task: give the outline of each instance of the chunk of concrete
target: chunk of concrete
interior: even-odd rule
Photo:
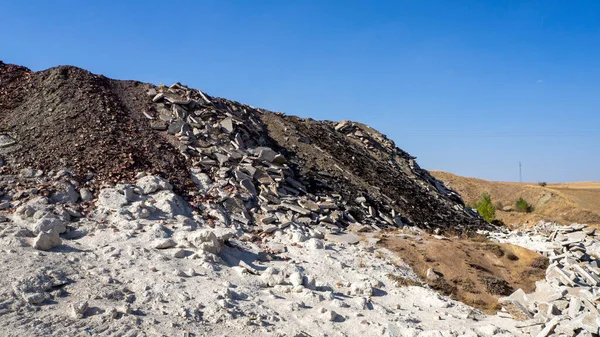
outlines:
[[[506,300],[501,304],[506,310],[515,320],[522,321],[528,320],[533,318],[531,312],[523,305],[519,302],[515,300]]]
[[[37,234],[43,232],[53,231],[58,234],[62,234],[66,232],[67,228],[67,224],[62,220],[55,218],[44,218],[39,220],[35,223],[31,229],[34,234]]]
[[[51,230],[47,232],[40,232],[33,242],[33,247],[38,250],[47,251],[62,244],[62,241],[57,232]]]
[[[112,210],[116,210],[127,204],[128,202],[124,194],[121,194],[117,189],[111,188],[106,188],[101,190],[98,196],[98,206],[101,207]]]
[[[141,190],[144,195],[150,194],[158,191],[167,190],[172,190],[172,186],[169,182],[164,179],[160,177],[152,176],[144,176],[137,180],[136,184]]]
[[[329,241],[334,242],[352,244],[356,244],[360,241],[360,237],[358,235],[351,233],[336,234],[332,233],[328,233],[325,235],[325,239]]]

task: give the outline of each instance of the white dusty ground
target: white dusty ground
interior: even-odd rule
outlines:
[[[331,235],[325,228],[303,229],[293,224],[271,227],[265,232],[249,233],[217,223],[208,224],[186,212],[184,204],[165,185],[147,193],[146,201],[131,195],[122,187],[101,193],[94,212],[87,217],[66,216],[59,206],[36,197],[7,215],[7,221],[0,223],[0,336],[400,336],[507,336],[520,334],[515,320],[485,315],[464,304],[451,300],[423,287],[398,287],[388,274],[415,279],[415,274],[387,250],[377,247],[374,232],[359,241],[354,234]],[[154,211],[143,218],[134,216],[142,203],[152,203]],[[48,220],[62,217],[73,219],[63,229],[60,221]],[[60,232],[61,242],[44,241],[43,235],[57,237]],[[61,244],[46,251],[32,248],[52,245]]]

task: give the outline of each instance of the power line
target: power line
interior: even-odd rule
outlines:
[[[519,162],[519,182],[522,183],[522,165],[520,161]]]

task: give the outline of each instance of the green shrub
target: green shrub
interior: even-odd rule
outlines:
[[[522,198],[520,198],[516,201],[515,205],[515,209],[519,212],[524,212],[528,213],[532,211],[533,207],[529,204],[528,205],[527,201]]]
[[[476,208],[479,214],[488,222],[490,222],[495,219],[495,208],[493,204],[490,196],[489,193],[484,193],[476,204]]]

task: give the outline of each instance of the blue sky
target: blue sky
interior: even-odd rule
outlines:
[[[364,122],[387,134],[398,146],[416,156],[421,167],[494,180],[518,181],[518,161],[523,163],[523,181],[600,181],[600,1],[440,1],[350,1],[81,1],[1,1],[3,34],[0,44],[0,60],[39,70],[62,64],[74,65],[114,78],[169,84],[178,81],[212,94],[291,115],[331,120],[349,119]]]

